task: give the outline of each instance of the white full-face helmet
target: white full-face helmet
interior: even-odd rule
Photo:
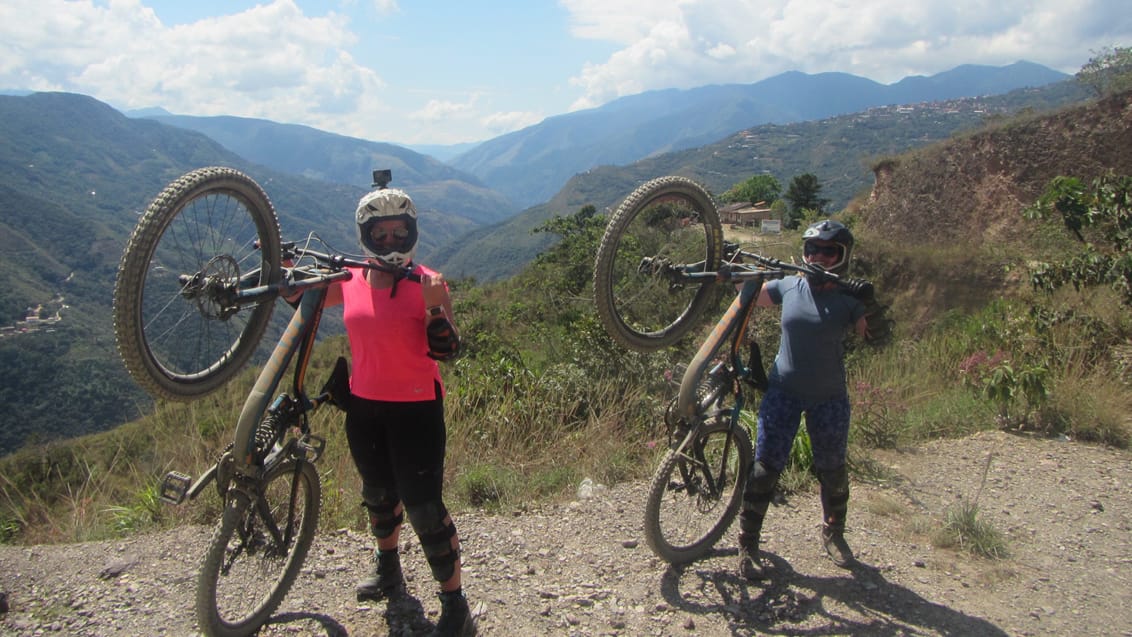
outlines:
[[[382,188],[368,193],[360,199],[356,211],[356,221],[359,241],[366,254],[386,265],[401,267],[407,267],[412,260],[418,239],[417,220],[417,211],[409,195],[399,189]],[[374,225],[381,221],[403,220],[407,231],[405,236],[394,235],[397,241],[389,243],[376,242],[371,233]]]

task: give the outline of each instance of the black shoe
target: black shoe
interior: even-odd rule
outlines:
[[[754,581],[761,580],[767,577],[767,570],[764,565],[758,547],[751,550],[740,548],[739,555],[739,572],[740,576],[749,581]]]
[[[376,551],[374,559],[374,571],[373,575],[361,581],[356,588],[357,601],[379,601],[393,596],[403,588],[403,578],[398,551]]]
[[[466,599],[461,589],[438,594],[441,604],[441,615],[431,635],[433,637],[463,637],[475,634],[475,625]]]
[[[822,544],[829,558],[839,567],[846,567],[850,565],[855,561],[855,557],[851,549],[846,542],[843,529],[834,528],[829,526],[823,526],[822,533]]]

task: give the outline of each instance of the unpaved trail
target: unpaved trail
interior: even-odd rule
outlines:
[[[590,500],[538,505],[505,513],[456,512],[464,548],[466,592],[477,615],[480,635],[1113,635],[1132,635],[1132,453],[1093,446],[990,432],[963,439],[933,442],[912,450],[873,453],[885,481],[853,484],[848,538],[862,562],[852,570],[840,570],[823,557],[818,540],[820,508],[816,494],[796,494],[769,512],[765,543],[775,574],[765,583],[749,583],[736,576],[736,529],[731,529],[710,557],[676,570],[652,556],[640,533],[645,482],[616,485]],[[192,606],[195,572],[210,531],[202,527],[186,527],[114,541],[56,546],[0,547],[0,590],[8,592],[10,609],[0,620],[4,635],[196,635]],[[409,596],[388,604],[358,605],[352,589],[366,568],[371,540],[352,530],[320,533],[298,582],[262,635],[414,635],[429,630],[440,608],[420,549],[408,542],[404,550]],[[993,561],[933,547],[924,533],[957,501],[977,498],[980,516],[1006,535],[1009,557]]]

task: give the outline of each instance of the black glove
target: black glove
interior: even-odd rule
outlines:
[[[808,271],[806,275],[807,279],[811,284],[820,285],[829,281],[832,280],[823,266],[815,263],[808,263],[807,265]]]
[[[867,328],[865,340],[871,346],[880,347],[889,343],[893,336],[895,321],[887,315],[888,306],[880,304],[874,297],[865,303],[865,317]]]

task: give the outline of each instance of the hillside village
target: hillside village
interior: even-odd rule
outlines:
[[[11,325],[0,326],[0,339],[30,334],[42,331],[50,333],[54,331],[56,326],[63,320],[63,311],[69,307],[61,294],[49,301],[27,308],[25,317]]]

